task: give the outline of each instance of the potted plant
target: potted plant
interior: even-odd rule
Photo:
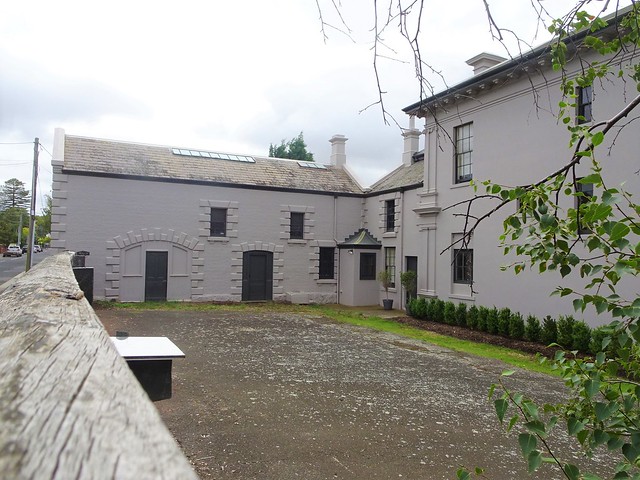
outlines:
[[[385,310],[391,310],[393,305],[393,299],[389,299],[388,294],[389,287],[392,285],[392,275],[390,270],[385,269],[379,272],[377,277],[379,282],[380,282],[385,291],[386,297],[383,301],[383,306]]]
[[[409,270],[410,271],[401,272],[400,276],[400,280],[402,285],[405,290],[406,294],[406,304],[409,304],[410,300],[416,296],[417,278],[416,272]]]

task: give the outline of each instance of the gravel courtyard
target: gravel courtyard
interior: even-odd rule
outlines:
[[[508,439],[500,430],[486,391],[506,366],[499,362],[466,355],[404,338],[338,323],[310,314],[267,312],[211,312],[96,310],[110,335],[121,329],[133,336],[168,336],[186,353],[186,358],[173,361],[173,398],[155,403],[167,425],[201,478],[228,479],[453,479],[458,466],[483,466],[491,480],[529,478],[514,437]],[[554,378],[520,371],[508,380],[513,387],[545,401],[560,397],[563,385]],[[560,478],[557,472],[545,466],[534,478]]]

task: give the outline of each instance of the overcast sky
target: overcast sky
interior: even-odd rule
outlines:
[[[361,111],[378,99],[372,52],[373,0],[350,0],[342,12],[351,36],[327,27],[324,40],[316,0],[260,0],[108,1],[23,0],[4,3],[0,17],[0,183],[16,176],[30,188],[34,137],[40,137],[41,144],[38,204],[50,189],[53,128],[64,128],[67,134],[253,155],[267,155],[269,144],[292,138],[302,131],[309,149],[320,163],[329,161],[331,135],[347,135],[347,163],[365,187],[401,163],[402,137],[397,124],[385,125],[379,106]],[[472,72],[464,61],[483,51],[505,56],[504,48],[491,38],[482,0],[425,0],[420,47],[424,58],[444,75],[449,86],[468,77]],[[420,99],[412,64],[407,49],[397,36],[397,28],[385,33],[385,42],[395,50],[381,48],[381,53],[394,59],[381,59],[379,67],[386,108],[404,128],[409,120],[400,110]],[[536,45],[547,37],[538,35],[530,0],[491,0],[498,24],[518,30],[527,40]],[[345,29],[333,11],[332,0],[319,0],[325,21]],[[553,0],[549,5],[567,9],[575,1]],[[435,74],[429,78],[442,88]]]

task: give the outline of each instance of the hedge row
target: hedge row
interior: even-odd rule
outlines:
[[[466,303],[455,303],[434,298],[428,300],[422,297],[412,299],[408,305],[407,312],[412,316],[419,319],[425,319],[445,324],[458,326],[520,340],[540,343],[544,345],[556,343],[567,349],[594,354],[600,351],[604,334],[601,327],[593,330],[584,322],[575,320],[572,316],[561,316],[556,320],[547,315],[541,322],[537,317],[530,315],[526,319],[519,313],[513,312],[508,308],[499,309],[473,305],[468,308]]]

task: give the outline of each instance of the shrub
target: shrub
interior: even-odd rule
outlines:
[[[576,323],[575,319],[569,315],[567,316],[560,316],[557,323],[557,341],[563,348],[570,349],[572,348],[573,340],[573,330]]]
[[[504,336],[509,336],[509,327],[511,315],[511,312],[509,308],[501,308],[498,313],[498,322],[497,333]]]
[[[456,308],[456,322],[458,326],[465,327],[467,326],[467,305],[464,303],[459,303]]]
[[[590,349],[591,333],[591,329],[584,321],[580,321],[575,323],[573,327],[572,338],[572,343],[571,347],[573,350],[577,350],[583,353],[588,353]]]
[[[445,303],[443,300],[439,299],[435,298],[437,299],[434,299],[433,312],[433,316],[432,320],[440,323],[444,323],[444,313]]]
[[[601,326],[591,330],[591,338],[589,346],[589,351],[594,355],[602,351],[606,353],[607,357],[611,357],[615,352],[615,342],[612,338],[611,333],[611,327],[607,326]],[[607,343],[603,346],[603,341],[608,337]]]
[[[543,344],[547,345],[557,342],[557,321],[549,316],[546,316],[543,321],[542,329],[541,334],[541,340]]]
[[[456,325],[456,307],[454,303],[450,301],[446,301],[444,307],[444,323],[451,325]]]
[[[509,320],[509,335],[511,338],[520,340],[523,339],[525,331],[525,325],[523,317],[520,313],[512,313]]]
[[[496,307],[492,307],[494,308],[489,309],[487,314],[486,321],[486,332],[493,334],[497,334],[499,330],[498,329],[498,311]]]
[[[410,301],[408,306],[409,314],[415,318],[424,319],[426,318],[427,302],[424,297],[419,298],[414,298]]]
[[[478,328],[477,322],[478,312],[478,308],[474,305],[473,305],[468,309],[467,314],[467,326],[471,329],[477,330]]]
[[[478,308],[476,320],[476,327],[478,331],[487,332],[487,320],[489,311],[487,307],[482,306]]]
[[[530,315],[527,317],[524,335],[525,339],[531,342],[541,342],[541,327],[540,322],[537,317]]]

